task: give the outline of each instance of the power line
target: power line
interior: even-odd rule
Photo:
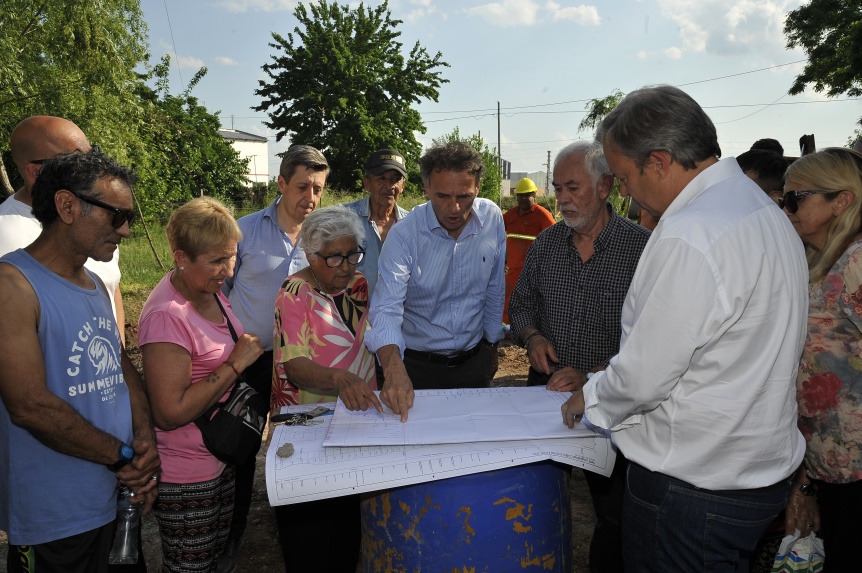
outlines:
[[[163,0],[170,34],[176,60],[176,67],[180,78],[180,82],[185,90],[185,84],[183,79],[179,62],[179,57],[177,51],[175,42],[170,18],[167,5],[166,0]]]

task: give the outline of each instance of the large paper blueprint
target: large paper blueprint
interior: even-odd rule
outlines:
[[[520,465],[549,459],[609,476],[615,461],[615,455],[607,437],[594,435],[553,439],[404,446],[323,447],[323,439],[334,417],[325,416],[314,426],[275,426],[266,458],[266,480],[270,504],[275,506],[374,491]],[[275,451],[285,443],[293,444],[294,452],[289,458],[279,458]],[[313,410],[314,405],[283,408],[286,413]]]
[[[577,436],[592,436],[594,432],[580,424],[573,430],[563,425],[560,407],[571,394],[567,392],[555,392],[538,387],[506,387],[471,389],[433,390],[417,390],[407,423],[401,423],[400,417],[387,408],[382,415],[374,410],[351,412],[339,401],[324,442],[326,446],[406,445],[559,438]]]

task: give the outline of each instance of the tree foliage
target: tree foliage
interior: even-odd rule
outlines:
[[[594,130],[600,124],[604,117],[610,113],[617,105],[621,101],[625,94],[616,88],[612,93],[603,98],[595,98],[590,100],[584,107],[588,110],[587,114],[578,125],[578,132],[590,129]]]
[[[140,135],[148,153],[140,167],[141,181],[140,186],[148,191],[140,199],[149,214],[167,215],[176,207],[192,198],[205,194],[230,202],[241,202],[248,182],[244,175],[247,171],[248,160],[240,159],[238,152],[219,133],[220,123],[218,117],[199,104],[191,92],[208,71],[202,67],[193,77],[184,91],[178,95],[171,94],[169,84],[170,57],[166,54],[159,63],[151,69],[145,79],[155,82],[155,89],[141,82],[137,89],[144,109],[142,129]]]
[[[364,165],[370,153],[381,148],[393,148],[401,152],[411,165],[415,165],[422,148],[413,133],[426,131],[419,112],[410,107],[425,98],[437,102],[439,85],[449,81],[441,77],[441,67],[448,67],[439,51],[433,58],[417,41],[407,56],[402,53],[401,33],[396,29],[403,21],[392,18],[386,1],[374,9],[361,4],[355,9],[325,0],[307,5],[300,3],[293,14],[300,23],[286,38],[274,32],[270,46],[279,52],[263,68],[270,81],[262,81],[255,93],[262,97],[262,104],[252,109],[269,113],[270,119],[266,124],[277,132],[278,141],[287,136],[293,142],[311,145],[323,150],[331,166],[328,185],[343,189],[353,189],[360,185]]]
[[[502,171],[498,161],[496,149],[490,149],[479,134],[474,134],[467,136],[461,136],[458,126],[450,133],[432,140],[434,145],[442,145],[456,141],[460,141],[468,144],[481,154],[485,167],[485,172],[480,185],[479,196],[499,203],[502,180]]]
[[[3,0],[0,4],[0,88],[0,137],[5,138],[0,144],[5,149],[12,129],[20,120],[31,115],[44,114],[64,116],[78,124],[91,139],[116,154],[121,161],[129,161],[141,109],[133,92],[137,77],[134,69],[146,56],[146,28],[138,0],[104,0],[97,2],[83,2],[76,0]]]
[[[845,93],[852,98],[862,95],[862,0],[812,0],[808,3],[788,13],[784,29],[788,48],[802,47],[806,53],[808,60],[801,74],[796,77],[789,91],[791,95],[799,94],[811,83],[816,92],[826,92],[827,96],[834,97]]]
[[[219,134],[220,121],[189,94],[206,73],[206,68],[199,71],[181,95],[170,95],[168,81],[169,59],[165,58],[142,75],[135,68],[147,66],[146,29],[138,0],[100,0],[94,3],[77,0],[0,0],[0,88],[0,149],[8,149],[10,132],[19,121],[31,115],[55,115],[74,121],[90,139],[122,163],[133,166],[141,179],[135,191],[146,216],[165,215],[179,204],[203,193],[231,200],[234,191],[244,188],[246,166],[232,147]],[[10,173],[17,172],[5,153]]]

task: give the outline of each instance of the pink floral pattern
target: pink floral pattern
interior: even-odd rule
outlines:
[[[282,406],[322,402],[334,402],[337,398],[337,388],[300,389],[287,379],[283,364],[294,358],[305,357],[322,366],[347,370],[365,380],[372,389],[377,389],[373,355],[364,347],[364,335],[367,328],[367,312],[368,294],[367,281],[358,271],[345,290],[338,295],[326,296],[302,279],[291,276],[284,282],[275,302],[274,357],[273,382],[270,407],[273,412],[278,412]]]
[[[810,476],[832,483],[846,483],[862,479],[862,342],[862,238],[852,243],[822,280],[810,286],[808,334],[797,380],[797,396],[799,407],[799,426],[807,442],[806,465]]]

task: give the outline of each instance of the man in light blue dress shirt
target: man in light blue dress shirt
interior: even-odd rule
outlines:
[[[406,175],[404,157],[397,151],[389,149],[382,149],[372,153],[366,165],[363,186],[368,193],[368,197],[343,205],[359,215],[365,230],[365,237],[359,247],[366,253],[357,268],[367,279],[369,295],[373,293],[377,280],[379,255],[384,241],[393,225],[407,215],[407,211],[396,204],[403,191]]]
[[[233,312],[247,332],[258,334],[265,350],[261,357],[244,371],[246,381],[269,402],[272,388],[274,308],[276,296],[285,278],[308,266],[304,252],[298,244],[299,234],[304,220],[319,204],[329,170],[328,161],[318,149],[306,145],[293,145],[283,155],[278,177],[279,197],[264,209],[239,219],[238,223],[243,235],[238,247],[233,276],[227,279],[222,290],[231,302]],[[218,566],[219,570],[233,570],[245,528],[251,501],[255,466],[255,459],[236,469],[234,514],[227,546]]]
[[[380,397],[404,422],[413,403],[414,389],[487,387],[497,368],[496,344],[503,336],[502,319],[504,296],[505,231],[501,211],[492,201],[477,197],[484,169],[481,154],[461,141],[431,148],[419,161],[428,202],[415,208],[391,230],[381,252],[378,267],[379,274],[369,311],[370,328],[365,337],[366,346],[378,355],[385,377]]]

